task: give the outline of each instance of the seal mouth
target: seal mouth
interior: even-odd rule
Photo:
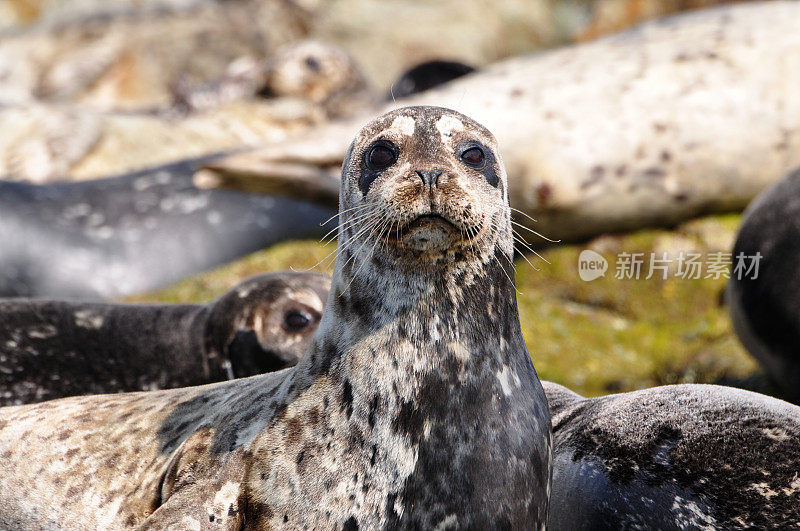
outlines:
[[[420,251],[442,251],[451,247],[461,240],[461,231],[453,222],[441,215],[433,213],[427,213],[416,217],[401,227],[395,234],[391,234],[387,239],[400,247]]]
[[[417,217],[406,225],[402,230],[401,234],[405,233],[405,232],[419,228],[437,228],[457,230],[457,227],[449,220],[438,214],[425,214]]]

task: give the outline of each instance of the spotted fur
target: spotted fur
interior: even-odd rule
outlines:
[[[462,528],[531,529],[545,526],[550,480],[550,420],[545,397],[522,338],[513,285],[512,246],[506,177],[494,138],[483,127],[454,111],[425,107],[401,109],[375,119],[358,134],[343,169],[339,250],[332,288],[320,326],[309,351],[296,367],[275,373],[201,387],[125,395],[74,398],[0,410],[0,524],[7,527],[90,528],[326,528],[349,529],[458,527]],[[379,137],[393,140],[399,147],[398,162],[378,176],[365,194],[358,186],[364,150]],[[474,139],[491,151],[500,186],[492,186],[481,172],[464,166],[456,156],[456,145]],[[460,121],[463,127],[444,138],[435,126],[443,119]],[[415,170],[442,169],[436,185],[425,185]],[[360,211],[373,215],[356,230]],[[390,126],[400,115],[414,120],[412,134],[407,119]]]
[[[713,385],[673,385],[597,398],[584,398],[555,383],[543,382],[553,417],[554,453],[554,474],[548,528],[556,530],[607,529],[797,529],[800,525],[800,407],[756,393]]]

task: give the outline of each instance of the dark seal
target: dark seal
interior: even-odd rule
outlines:
[[[441,60],[431,60],[414,66],[403,73],[399,77],[392,85],[389,93],[384,99],[391,100],[408,97],[437,87],[476,71],[474,67],[460,62]]]
[[[35,402],[72,395],[148,390],[196,385],[278,370],[295,365],[305,352],[318,325],[330,285],[330,277],[313,273],[279,272],[259,275],[246,280],[208,304],[157,305],[94,303],[31,299],[0,300],[0,404],[7,405]]]
[[[193,185],[192,178],[199,164],[214,159],[200,159],[158,167],[117,177],[92,181],[43,185],[0,181],[0,296],[72,297],[101,299],[152,290],[287,239],[322,236],[325,230],[319,225],[336,212],[301,201],[284,198],[217,190],[202,190]]]
[[[461,114],[440,108],[418,107],[397,110],[372,121],[358,134],[343,168],[338,253],[331,294],[309,353],[294,367],[283,371],[199,387],[143,393],[67,398],[57,401],[0,409],[0,524],[4,527],[140,527],[150,529],[380,529],[543,529],[546,519],[551,471],[550,422],[546,400],[521,334],[513,280],[513,246],[506,176],[494,138],[486,129]]]
[[[709,385],[673,385],[596,398],[584,398],[555,383],[543,382],[552,414],[554,445],[554,467],[548,530],[631,529],[681,530],[686,529],[797,529],[800,525],[800,408],[777,399],[738,389]]]
[[[757,358],[785,394],[793,400],[800,400],[800,170],[791,173],[757,198],[746,210],[732,254],[734,267],[727,290],[727,298],[734,327],[740,340],[753,356]]]

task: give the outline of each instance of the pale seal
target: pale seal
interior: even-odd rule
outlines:
[[[727,300],[735,330],[740,340],[753,356],[757,358],[785,394],[795,400],[800,399],[800,279],[800,169],[789,174],[781,181],[760,195],[746,210],[732,254],[733,269],[727,289]]]
[[[327,230],[320,225],[336,211],[300,201],[285,198],[197,189],[191,181],[199,161],[188,160],[116,177],[86,182],[43,185],[0,181],[0,296],[74,297],[84,299],[107,298],[152,290],[287,239],[322,236]]]
[[[800,69],[785,65],[800,65],[800,2],[778,1],[733,5],[678,15],[592,42],[502,61],[435,89],[389,105],[439,105],[452,108],[477,119],[495,133],[502,147],[512,188],[511,205],[538,220],[534,229],[554,239],[579,240],[612,231],[624,231],[650,226],[669,226],[705,213],[743,209],[758,193],[800,164],[800,90]],[[358,117],[315,129],[293,140],[212,163],[222,178],[239,175],[238,185],[302,174],[316,175],[344,157],[349,137],[365,119]],[[311,187],[285,190],[296,197]]]
[[[331,294],[310,351],[293,369],[200,387],[143,393],[72,398],[0,409],[0,524],[5,527],[54,528],[301,528],[544,528],[550,477],[550,423],[546,399],[521,335],[513,281],[513,243],[507,199],[507,181],[494,137],[483,127],[456,112],[438,108],[408,108],[379,117],[358,133],[343,169],[339,250]]]
[[[215,107],[232,100],[250,97],[277,97],[304,100],[319,107],[327,117],[346,117],[376,101],[369,84],[352,56],[342,48],[329,43],[313,40],[304,40],[281,48],[270,57],[263,60],[247,57],[240,58],[230,64],[225,74],[220,80],[198,87],[178,87],[176,104],[181,108],[194,111]]]
[[[318,325],[330,285],[330,278],[322,274],[285,271],[259,275],[245,280],[209,304],[120,304],[73,302],[61,300],[19,299],[0,300],[0,404],[7,405],[35,402],[73,395],[149,390],[196,385],[273,371],[295,365],[305,352]]]
[[[543,381],[552,415],[554,467],[548,530],[611,529],[795,529],[800,527],[800,408],[780,400],[744,390],[712,385],[673,385],[596,398],[584,398],[559,385]]]

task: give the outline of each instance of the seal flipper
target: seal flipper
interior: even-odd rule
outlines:
[[[139,529],[205,528],[210,521],[216,529],[240,530],[243,522],[242,484],[246,469],[239,451],[235,451],[224,456],[212,455],[211,448],[215,431],[207,427],[196,431],[177,448],[163,475],[159,491],[160,505],[141,525]]]

